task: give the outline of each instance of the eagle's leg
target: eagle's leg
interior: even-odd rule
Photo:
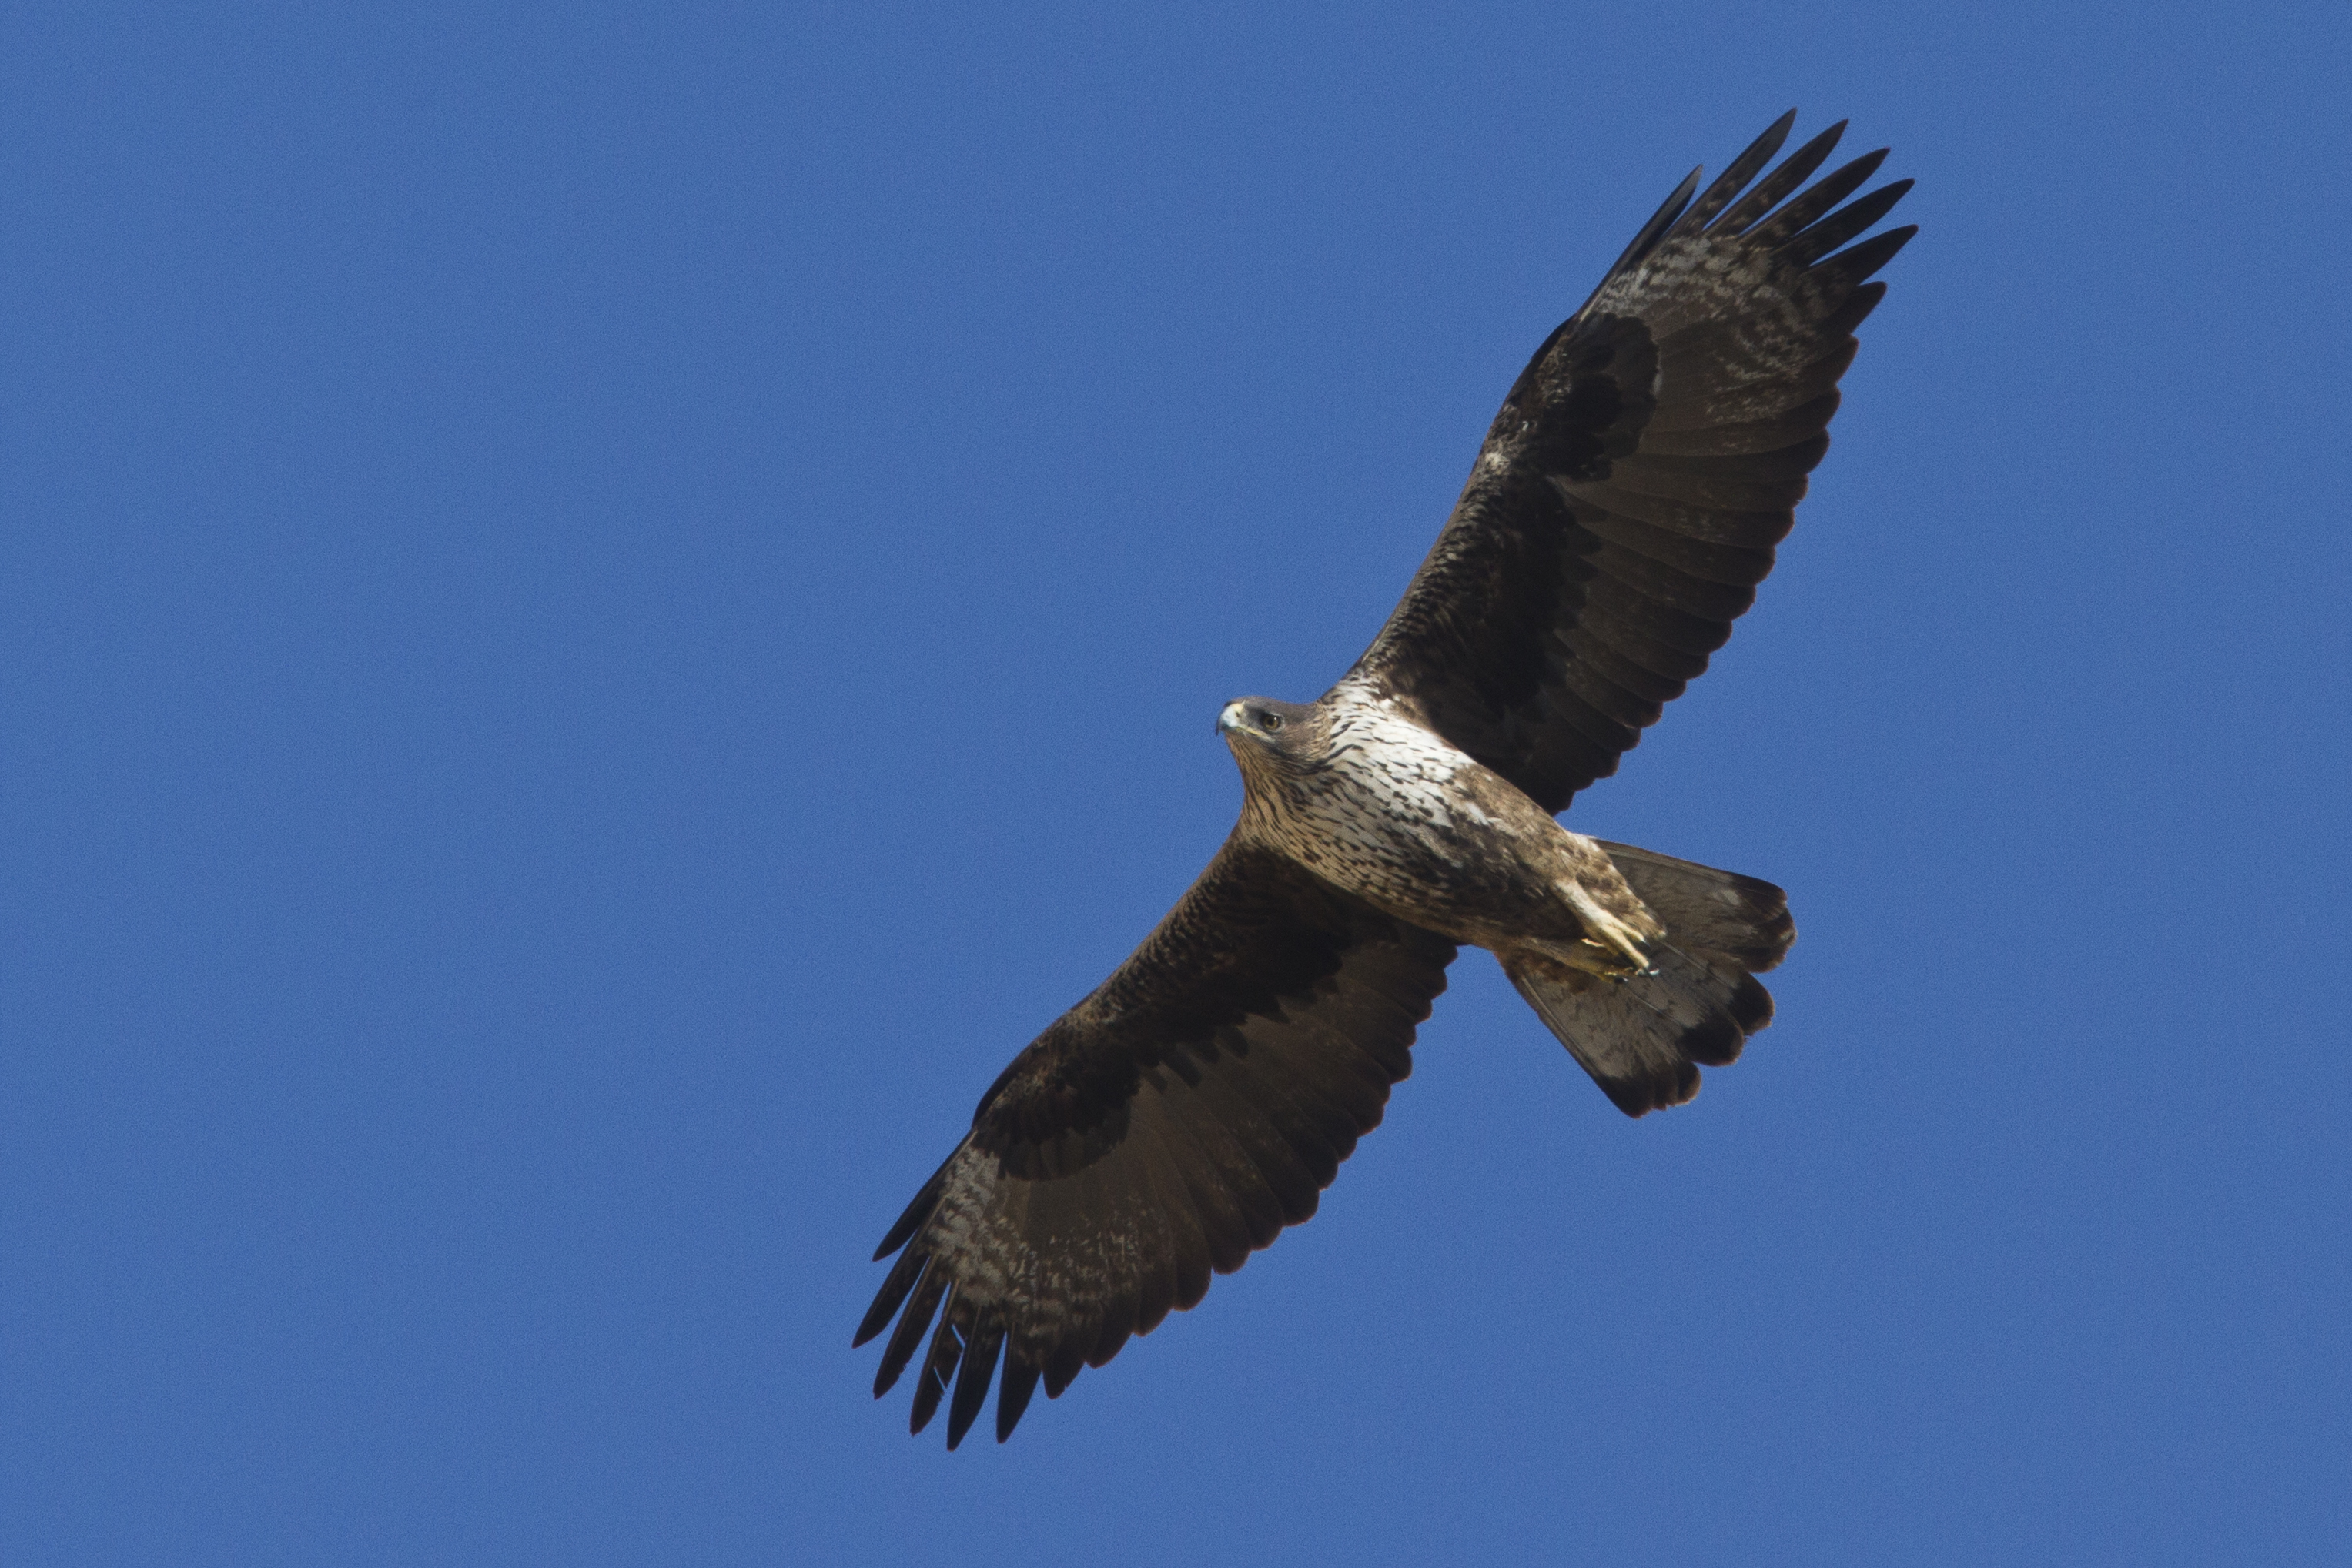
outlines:
[[[1576,969],[1616,980],[1649,971],[1652,962],[1644,942],[1664,936],[1664,929],[1646,909],[1633,905],[1639,926],[1605,910],[1581,883],[1572,879],[1562,883],[1562,891],[1585,934],[1580,941],[1556,951],[1556,956]]]

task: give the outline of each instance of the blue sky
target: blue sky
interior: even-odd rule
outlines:
[[[1669,3],[1388,9],[674,6],[16,7],[0,33],[0,1559],[12,1563],[2338,1563],[2352,1551],[2347,776],[2350,24],[2325,5],[1730,6]],[[1776,574],[1725,653],[1570,823],[1786,884],[1803,937],[1774,984],[1780,1020],[1688,1108],[1630,1124],[1607,1104],[1477,953],[1465,956],[1389,1112],[1307,1225],[996,1445],[910,1438],[848,1335],[882,1273],[866,1257],[1007,1058],[1137,942],[1223,838],[1240,791],[1211,719],[1233,695],[1312,698],[1366,643],[1436,530],[1510,377],[1691,164],[1719,165],[1791,103],[1920,181],[1826,461]]]

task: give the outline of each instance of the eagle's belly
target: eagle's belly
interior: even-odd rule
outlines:
[[[1328,764],[1267,802],[1255,834],[1328,881],[1399,917],[1465,943],[1489,947],[1538,936],[1573,940],[1580,928],[1559,886],[1563,877],[1575,875],[1579,840],[1508,783],[1422,727],[1388,713],[1359,711],[1338,718]]]

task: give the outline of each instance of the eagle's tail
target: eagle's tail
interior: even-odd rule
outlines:
[[[1688,1101],[1698,1090],[1701,1065],[1726,1065],[1738,1057],[1747,1039],[1771,1021],[1772,998],[1754,976],[1779,964],[1796,935],[1783,892],[1772,884],[1619,843],[1601,843],[1628,883],[1667,929],[1664,940],[1651,944],[1652,967],[1621,980],[1600,977],[1525,951],[1500,955],[1513,985],[1612,1101],[1631,1116]]]

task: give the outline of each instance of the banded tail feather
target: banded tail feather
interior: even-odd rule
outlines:
[[[1782,890],[1768,883],[1623,844],[1601,841],[1614,865],[1666,930],[1645,971],[1619,979],[1599,977],[1523,951],[1502,956],[1505,970],[1520,995],[1615,1104],[1631,1117],[1685,1103],[1699,1091],[1702,1066],[1725,1066],[1738,1058],[1748,1039],[1771,1022],[1773,1001],[1755,974],[1770,970],[1784,957],[1796,935]]]

